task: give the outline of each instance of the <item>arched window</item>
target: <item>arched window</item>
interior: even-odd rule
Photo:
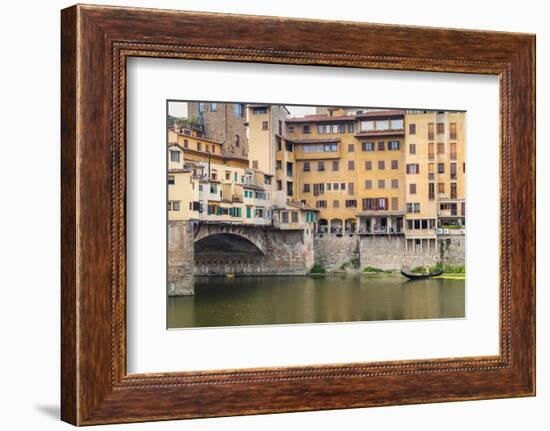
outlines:
[[[318,230],[321,233],[327,233],[328,231],[328,220],[324,219],[320,219],[319,221]]]
[[[239,135],[235,135],[235,144],[238,148],[240,145],[240,137]]]
[[[341,219],[332,219],[330,222],[330,232],[333,233],[342,233],[343,224]]]

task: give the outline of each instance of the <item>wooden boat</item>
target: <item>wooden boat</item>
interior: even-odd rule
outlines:
[[[434,272],[426,273],[416,273],[408,272],[402,269],[401,270],[401,274],[411,280],[421,280],[440,275],[444,272],[443,271],[442,269]]]

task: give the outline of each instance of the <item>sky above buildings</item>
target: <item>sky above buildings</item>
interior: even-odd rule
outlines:
[[[177,117],[187,117],[187,102],[169,102],[168,111],[169,109],[169,115]],[[315,113],[315,107],[311,106],[299,106],[285,105],[289,111],[291,117],[300,117],[306,115]]]

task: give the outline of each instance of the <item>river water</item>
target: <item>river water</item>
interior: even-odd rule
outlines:
[[[321,276],[295,276],[257,277],[243,276],[231,278],[219,277],[195,277],[195,296],[168,297],[168,328],[209,327],[276,324],[394,320],[409,319],[463,318],[465,314],[465,280],[433,279],[409,281],[399,276],[374,276],[340,274]]]

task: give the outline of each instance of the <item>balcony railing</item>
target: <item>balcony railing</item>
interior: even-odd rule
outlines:
[[[381,234],[401,234],[402,230],[400,228],[393,226],[392,227],[376,226],[373,228],[363,226],[359,228],[357,232],[361,234],[374,234],[372,235]]]
[[[465,235],[466,231],[464,227],[448,227],[442,226],[444,227],[437,228],[437,234],[440,235]]]

